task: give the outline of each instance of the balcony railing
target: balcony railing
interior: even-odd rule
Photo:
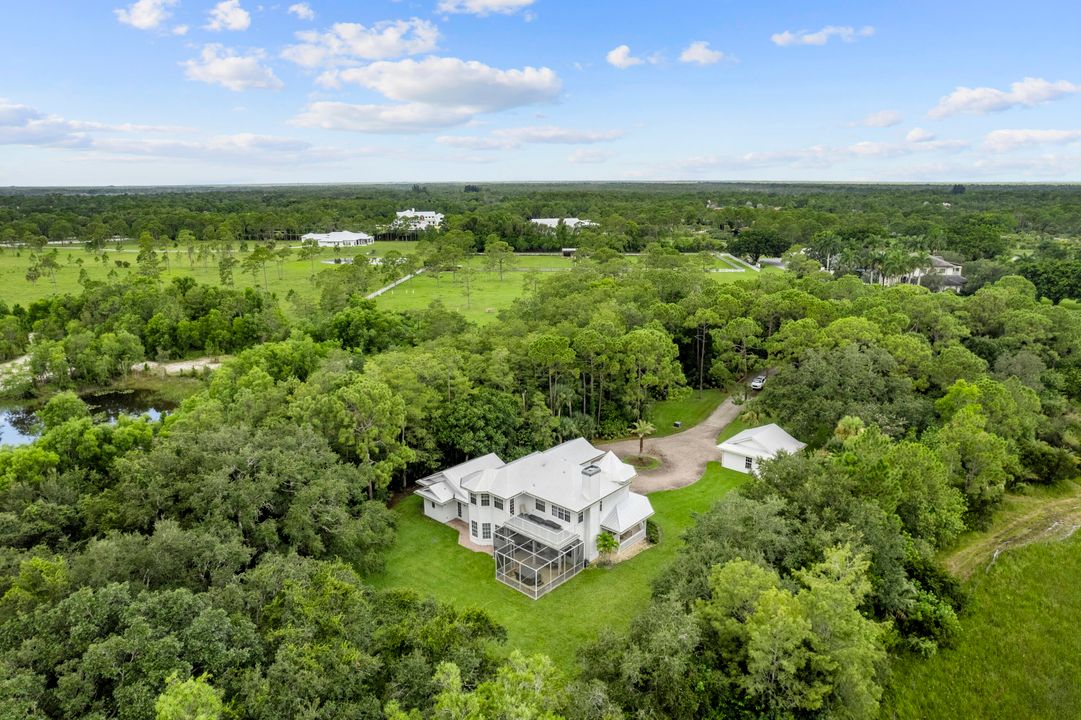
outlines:
[[[540,525],[523,516],[512,516],[502,525],[513,530],[552,547],[559,549],[564,547],[571,542],[578,538],[578,534],[568,529],[564,529],[557,531]]]

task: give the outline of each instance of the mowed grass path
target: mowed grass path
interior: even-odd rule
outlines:
[[[461,608],[475,607],[484,610],[508,630],[507,649],[517,648],[529,653],[545,653],[564,668],[574,667],[577,650],[597,637],[603,629],[625,630],[632,619],[646,608],[650,598],[652,579],[671,561],[682,543],[681,534],[692,524],[694,515],[707,510],[721,497],[747,480],[747,476],[720,467],[719,463],[710,463],[703,478],[692,486],[649,495],[655,511],[654,520],[662,530],[662,542],[609,569],[592,566],[539,600],[534,600],[494,580],[494,560],[488,555],[471,551],[458,545],[458,531],[423,516],[420,499],[412,495],[393,508],[397,524],[397,542],[386,558],[386,572],[369,580],[378,588],[405,587]]]
[[[953,720],[981,720],[987,718],[1022,718],[1029,720],[1081,718],[1081,569],[1081,531],[1064,542],[1039,543],[1003,553],[988,571],[977,571],[968,585],[972,599],[962,618],[962,634],[955,648],[942,650],[931,659],[905,658],[896,661],[880,718],[891,720],[946,718]]]

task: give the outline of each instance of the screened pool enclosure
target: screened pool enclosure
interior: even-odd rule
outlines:
[[[520,515],[509,518],[505,524],[497,528],[493,540],[497,579],[532,598],[537,599],[580,572],[585,567],[584,546],[578,534],[563,528],[553,521],[534,515]]]

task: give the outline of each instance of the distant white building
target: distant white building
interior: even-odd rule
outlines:
[[[320,247],[343,247],[366,246],[374,244],[374,237],[362,232],[340,231],[335,231],[328,233],[308,233],[302,236],[302,241],[308,241],[315,240]]]
[[[609,532],[618,540],[621,551],[645,540],[647,520],[654,512],[648,497],[630,491],[631,480],[637,475],[635,469],[610,452],[599,450],[581,437],[505,464],[495,453],[477,458],[422,479],[416,494],[423,499],[425,516],[467,529],[471,543],[494,548],[496,579],[536,599],[568,579],[599,555],[595,540],[601,532]]]
[[[756,471],[761,461],[775,458],[779,452],[796,453],[807,445],[793,437],[777,425],[771,424],[745,430],[717,445],[722,453],[722,465],[726,468],[746,473],[751,473]]]
[[[962,275],[963,266],[950,262],[937,255],[931,255],[927,266],[916,268],[908,274],[898,277],[888,278],[884,284],[893,285],[901,283],[922,285],[937,291],[948,291],[959,292],[967,280]]]
[[[430,228],[440,228],[444,219],[444,214],[433,211],[421,211],[411,208],[411,209],[397,212],[395,224],[399,226],[406,227],[419,231],[426,230]]]
[[[530,220],[533,223],[549,229],[556,229],[561,221],[568,230],[576,230],[582,227],[593,227],[598,224],[588,220],[572,217],[570,218],[534,218]]]

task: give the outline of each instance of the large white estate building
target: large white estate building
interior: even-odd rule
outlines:
[[[411,208],[412,209],[396,212],[396,225],[413,229],[419,231],[440,227],[444,219],[444,214],[433,211],[421,211]]]
[[[363,232],[341,231],[334,231],[327,233],[308,233],[302,236],[302,241],[308,241],[315,240],[320,247],[339,247],[366,246],[374,244],[374,237]]]
[[[582,227],[592,227],[598,224],[588,220],[582,219],[575,217],[569,218],[534,218],[530,220],[531,223],[553,230],[557,228],[561,222],[569,230],[576,230]]]
[[[536,452],[506,464],[495,453],[471,460],[422,479],[416,494],[423,499],[425,515],[446,524],[464,523],[474,544],[493,547],[497,579],[536,599],[566,581],[599,555],[595,542],[599,533],[608,531],[619,541],[621,551],[645,540],[647,519],[654,513],[647,497],[630,491],[631,480],[637,475],[635,469],[610,452],[601,451],[580,437],[542,452]]]

